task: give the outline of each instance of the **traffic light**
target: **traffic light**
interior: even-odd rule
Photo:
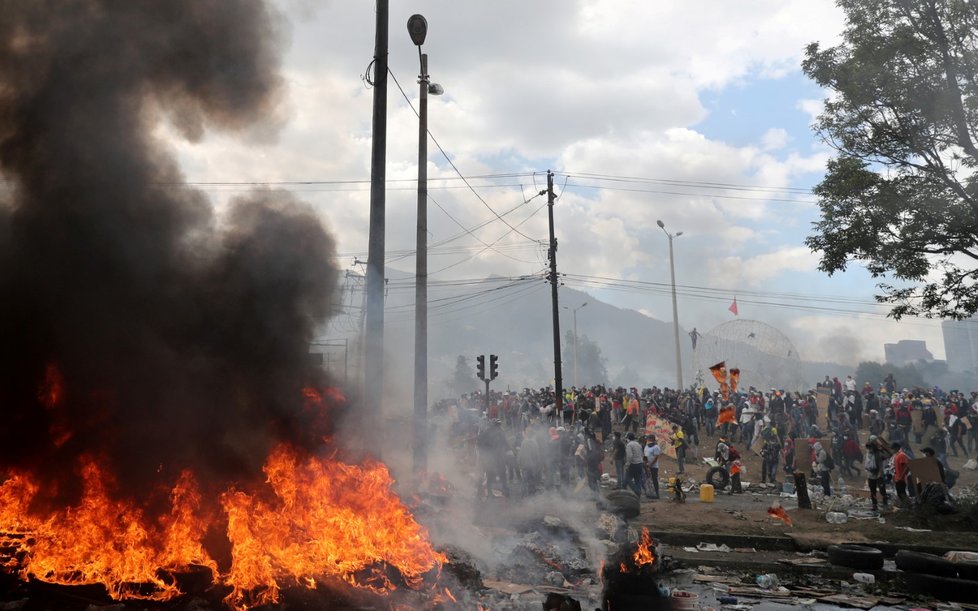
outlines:
[[[491,354],[490,357],[490,375],[489,379],[494,380],[498,376],[497,363],[498,358],[497,355]]]
[[[481,380],[485,380],[485,356],[480,354],[477,358],[477,377]]]

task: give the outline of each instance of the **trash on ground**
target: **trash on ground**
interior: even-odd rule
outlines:
[[[978,552],[962,551],[949,551],[944,554],[944,558],[952,562],[973,562],[978,561]]]
[[[895,526],[896,529],[904,530],[908,532],[918,533],[927,532],[934,532],[929,529],[920,529],[907,526]]]
[[[775,588],[779,586],[779,581],[777,575],[772,573],[767,574],[762,574],[757,576],[755,581],[759,587],[766,589]]]
[[[731,548],[724,544],[718,546],[713,543],[701,543],[696,546],[697,551],[710,552],[722,552],[726,553],[731,551]]]

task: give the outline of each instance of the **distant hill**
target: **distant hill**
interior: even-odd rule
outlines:
[[[540,278],[533,278],[508,288],[505,280],[489,278],[483,285],[453,287],[429,286],[429,396],[433,401],[449,395],[458,355],[466,356],[474,373],[476,355],[499,355],[499,378],[491,384],[494,389],[540,387],[551,383],[553,378],[553,345],[550,285]],[[627,386],[675,386],[673,323],[652,318],[633,310],[620,308],[600,301],[581,291],[560,287],[560,331],[562,344],[573,323],[572,308],[589,303],[577,313],[578,332],[598,344],[606,361],[609,380],[579,379],[580,384],[610,383]],[[410,404],[413,396],[414,290],[388,290],[385,319],[385,387],[388,399],[398,403]],[[349,323],[358,317],[348,316],[344,328],[334,325],[324,332],[327,337],[350,337],[350,368],[355,372],[357,340],[356,326]],[[846,366],[825,363],[802,363],[803,372],[812,384],[826,375],[845,375]],[[694,377],[691,346],[685,329],[680,328],[684,383],[690,384]],[[395,287],[411,285],[412,276],[388,268],[389,285]],[[573,385],[572,363],[563,362],[564,387]],[[355,293],[354,306],[359,307],[362,294]]]

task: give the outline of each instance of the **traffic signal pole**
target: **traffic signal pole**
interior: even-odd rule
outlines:
[[[477,377],[485,382],[485,399],[484,399],[486,414],[488,415],[490,405],[489,392],[490,382],[498,377],[498,369],[497,364],[498,360],[498,356],[494,354],[490,354],[490,367],[488,373],[486,370],[485,355],[479,355],[477,358]]]

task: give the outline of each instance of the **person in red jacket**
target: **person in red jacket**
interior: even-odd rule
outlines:
[[[893,477],[894,485],[898,497],[901,503],[905,504],[909,503],[909,499],[907,495],[907,483],[909,479],[909,458],[903,450],[901,444],[897,443],[893,443],[891,447],[894,452],[893,459],[894,473]]]

